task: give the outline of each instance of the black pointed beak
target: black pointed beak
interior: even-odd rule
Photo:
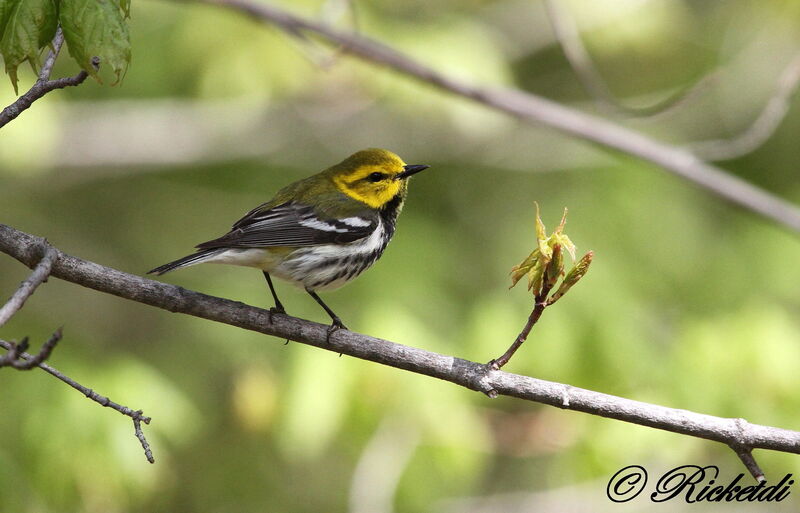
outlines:
[[[425,165],[404,165],[404,171],[398,174],[396,179],[405,179],[430,167],[431,166]]]

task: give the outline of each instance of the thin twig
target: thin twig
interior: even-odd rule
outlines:
[[[762,146],[778,128],[785,117],[791,105],[791,100],[800,86],[800,54],[797,54],[784,69],[777,83],[775,91],[757,117],[748,127],[735,137],[727,139],[720,139],[697,142],[688,147],[689,151],[702,158],[710,160],[730,160],[750,153]]]
[[[24,338],[20,343],[8,342],[0,340],[0,347],[3,347],[7,349],[7,354],[0,356],[0,367],[12,366],[15,362],[19,361],[21,352],[24,352],[24,349],[27,348],[28,342],[28,338]]]
[[[39,81],[44,82],[49,80],[53,66],[58,56],[64,41],[63,31],[60,25],[57,28],[55,36],[51,44],[52,48],[48,54],[38,76]]]
[[[47,360],[55,347],[62,337],[62,328],[58,328],[43,345],[39,352],[35,355],[29,355],[25,352],[28,348],[28,338],[26,337],[19,343],[7,342],[0,339],[0,345],[8,350],[6,355],[0,356],[0,367],[9,366],[19,370],[29,370]]]
[[[765,475],[756,461],[752,454],[752,448],[747,442],[744,436],[749,423],[744,418],[739,418],[735,420],[741,438],[736,442],[729,444],[729,446],[738,456],[746,468],[755,479],[760,482],[766,481]]]
[[[15,101],[0,112],[0,129],[4,126],[17,117],[37,100],[41,98],[49,92],[71,86],[77,86],[84,82],[88,75],[87,71],[81,70],[77,75],[43,82],[37,81],[33,87]]]
[[[212,296],[129,274],[59,252],[59,257],[53,266],[52,275],[82,286],[167,310],[191,315],[261,333],[285,339],[447,381],[471,390],[508,396],[686,435],[753,449],[758,448],[800,454],[800,432],[754,424],[646,403],[562,384],[492,369],[487,365],[399,344],[346,330],[339,330],[328,338],[328,326],[286,315],[274,315],[270,324],[270,311],[238,302]],[[31,267],[35,265],[42,250],[48,244],[45,240],[0,224],[0,250]]]
[[[143,410],[137,410],[132,417],[135,430],[135,435],[140,442],[144,450],[146,459],[152,464],[155,462],[151,449],[144,435],[141,425],[142,421],[149,425],[151,418],[143,416]]]
[[[535,296],[534,306],[523,329],[503,355],[496,359],[491,360],[488,364],[491,368],[498,370],[508,363],[508,362],[527,339],[533,327],[538,321],[546,307],[548,306],[547,297],[551,289],[546,283],[539,294]]]
[[[150,463],[155,463],[149,446],[141,430],[140,423],[150,424],[151,418],[144,416],[141,410],[135,411],[128,407],[117,403],[91,389],[84,386],[43,361],[50,353],[42,356],[42,352],[35,356],[27,353],[18,351],[18,344],[0,339],[0,347],[16,352],[16,358],[29,361],[38,361],[35,366],[50,374],[81,393],[88,398],[102,406],[110,408],[133,419],[136,435],[145,451],[145,455]],[[61,336],[60,328],[44,346],[56,344],[51,342],[56,335]]]
[[[86,71],[82,70],[74,76],[49,80],[52,68],[63,43],[63,33],[59,26],[52,44],[52,49],[47,57],[36,82],[29,90],[0,112],[0,129],[17,117],[37,100],[41,98],[46,94],[54,90],[72,86],[77,86],[84,82],[89,75]],[[99,59],[95,56],[91,61],[95,67],[99,66]]]
[[[628,106],[616,98],[606,84],[582,41],[578,27],[574,20],[560,3],[562,0],[544,0],[545,9],[555,37],[572,69],[585,90],[597,102],[598,106],[609,114],[621,114],[631,117],[649,117],[663,113],[684,104],[688,100],[707,87],[712,80],[716,78],[717,73],[710,73],[698,81],[692,86],[679,89],[667,97],[649,106],[639,107]]]
[[[15,313],[21,309],[25,302],[34,292],[39,285],[45,281],[50,274],[52,266],[58,255],[52,248],[48,248],[35,268],[26,280],[22,282],[17,290],[5,304],[0,309],[0,326],[3,326]]]
[[[750,448],[743,447],[731,446],[732,450],[735,452],[751,475],[759,482],[767,481],[765,475],[752,455],[752,452]]]
[[[796,232],[800,232],[800,208],[781,198],[703,161],[688,151],[662,143],[612,122],[562,105],[539,96],[515,89],[482,88],[460,81],[422,64],[377,41],[355,34],[343,32],[323,24],[300,17],[268,4],[246,0],[194,0],[200,3],[231,8],[264,23],[273,24],[291,32],[306,31],[312,32],[333,43],[341,45],[344,51],[365,60],[387,67],[431,85],[516,117],[530,123],[542,123],[568,134],[612,148],[655,164],[672,173],[692,182],[725,199],[774,221]]]

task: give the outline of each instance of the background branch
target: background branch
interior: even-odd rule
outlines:
[[[748,127],[735,137],[727,139],[720,139],[698,142],[688,146],[689,151],[703,158],[711,160],[727,160],[737,158],[752,152],[764,144],[776,130],[785,117],[790,107],[790,103],[800,84],[800,54],[797,54],[784,69],[779,79],[774,93],[754,121]]]
[[[559,104],[550,100],[520,90],[477,87],[448,76],[418,62],[382,43],[359,35],[342,32],[323,24],[294,15],[271,5],[244,0],[196,0],[197,2],[235,9],[263,23],[274,24],[294,35],[301,31],[313,32],[331,43],[341,45],[343,51],[365,60],[384,66],[442,89],[531,123],[542,123],[570,135],[606,146],[655,164],[672,173],[692,182],[725,199],[774,221],[796,232],[800,232],[800,208],[785,200],[705,162],[688,151],[659,142],[647,136],[606,120]]]
[[[598,104],[601,108],[611,114],[621,114],[633,117],[646,117],[662,114],[683,103],[705,88],[716,77],[716,73],[711,73],[702,78],[692,86],[680,89],[663,99],[651,105],[643,107],[634,107],[626,105],[617,99],[606,84],[582,41],[579,30],[574,20],[562,5],[560,0],[545,0],[544,4],[548,19],[553,29],[553,33],[573,71],[585,90]]]
[[[174,312],[187,314],[273,336],[281,343],[286,339],[443,380],[489,395],[504,395],[714,441],[745,450],[757,448],[800,454],[800,432],[747,423],[740,419],[729,419],[655,405],[562,384],[495,370],[487,365],[411,347],[345,330],[338,330],[328,339],[326,325],[279,314],[271,315],[268,310],[147,279],[67,255],[59,251],[51,275],[83,286]],[[35,266],[43,250],[50,247],[46,240],[0,224],[0,250],[29,266]]]

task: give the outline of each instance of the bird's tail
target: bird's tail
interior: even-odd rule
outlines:
[[[225,248],[216,248],[212,249],[201,250],[196,253],[189,255],[158,267],[149,271],[148,274],[154,274],[161,275],[179,268],[181,268],[197,264],[209,260],[225,251]]]

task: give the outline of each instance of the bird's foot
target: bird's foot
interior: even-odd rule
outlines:
[[[330,337],[336,332],[340,329],[348,329],[338,317],[333,317],[333,321],[329,327],[328,326],[326,341],[328,344],[330,341]]]
[[[286,312],[284,308],[281,304],[277,304],[279,305],[269,308],[269,316],[268,321],[271,325],[273,321],[273,315],[276,314],[282,314],[286,315]]]

